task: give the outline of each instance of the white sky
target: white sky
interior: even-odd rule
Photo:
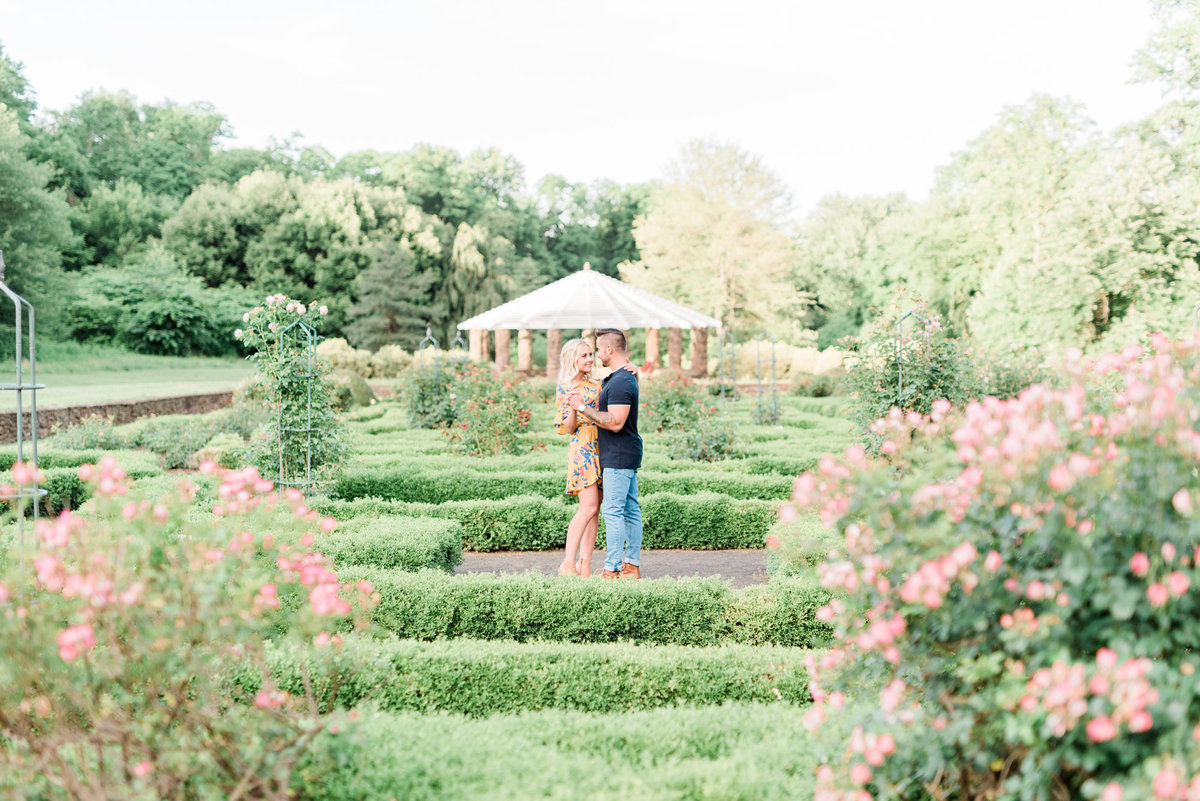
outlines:
[[[424,141],[463,151],[494,145],[524,163],[530,188],[547,172],[578,182],[606,178],[625,183],[657,178],[687,140],[698,137],[720,138],[758,155],[790,186],[801,214],[827,193],[880,194],[899,189],[919,198],[929,190],[936,169],[993,121],[1000,110],[1038,91],[1078,98],[1105,129],[1138,118],[1158,105],[1157,87],[1128,85],[1130,60],[1152,30],[1147,0],[736,0],[605,0],[599,3],[564,0],[251,0],[184,3],[167,0],[0,0],[0,41],[10,57],[22,62],[42,109],[63,110],[88,88],[129,89],[140,101],[209,101],[232,122],[236,145],[259,146],[295,131],[339,156],[354,150],[402,151]]]

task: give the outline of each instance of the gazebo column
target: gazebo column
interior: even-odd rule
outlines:
[[[474,336],[471,343],[473,348],[471,355],[472,360],[478,362],[487,362],[490,358],[490,333],[486,328],[471,332]]]
[[[688,375],[695,378],[706,377],[708,372],[708,359],[707,350],[708,329],[704,327],[692,327],[691,332],[691,368]]]
[[[533,372],[533,330],[525,329],[518,331],[517,344],[517,368],[520,373],[527,374]]]
[[[660,333],[658,328],[650,328],[646,330],[645,361],[656,365],[660,364]]]
[[[547,360],[546,375],[551,378],[557,378],[562,342],[562,332],[558,329],[549,329],[547,332]]]
[[[469,359],[476,362],[481,360],[480,334],[483,333],[478,329],[471,329],[468,334],[469,352]]]
[[[495,336],[495,365],[498,370],[503,371],[510,369],[510,352],[511,332],[507,329],[497,329]]]
[[[668,328],[668,367],[675,369],[682,369],[682,329],[677,327]]]

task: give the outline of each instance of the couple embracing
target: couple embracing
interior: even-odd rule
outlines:
[[[639,578],[643,527],[638,497],[637,472],[642,462],[642,441],[637,430],[639,391],[636,371],[628,357],[628,345],[624,332],[614,329],[597,330],[595,354],[586,339],[571,339],[562,347],[558,382],[556,431],[571,435],[566,493],[579,496],[579,508],[568,527],[564,560],[558,571],[561,575],[592,576],[591,560],[601,512],[605,519],[607,548],[602,574],[605,579]],[[591,378],[595,360],[613,371],[600,383]]]

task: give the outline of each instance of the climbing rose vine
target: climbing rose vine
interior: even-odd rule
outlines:
[[[836,598],[817,615],[835,625],[835,646],[810,664],[814,702],[805,723],[838,743],[818,772],[818,801],[885,799],[1152,799],[1164,801],[1200,798],[1200,570],[1200,475],[1200,338],[1175,344],[1158,335],[1147,352],[1136,346],[1093,360],[1072,352],[1065,363],[1071,386],[1059,392],[1037,384],[1009,401],[986,399],[958,412],[939,401],[928,415],[895,411],[872,426],[886,457],[870,460],[859,446],[799,477],[785,518],[810,505],[845,539],[822,567],[822,580]]]

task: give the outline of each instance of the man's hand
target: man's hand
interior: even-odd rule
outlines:
[[[577,392],[572,392],[567,397],[567,404],[570,409],[577,410],[579,406],[584,404],[584,402],[581,394]]]

